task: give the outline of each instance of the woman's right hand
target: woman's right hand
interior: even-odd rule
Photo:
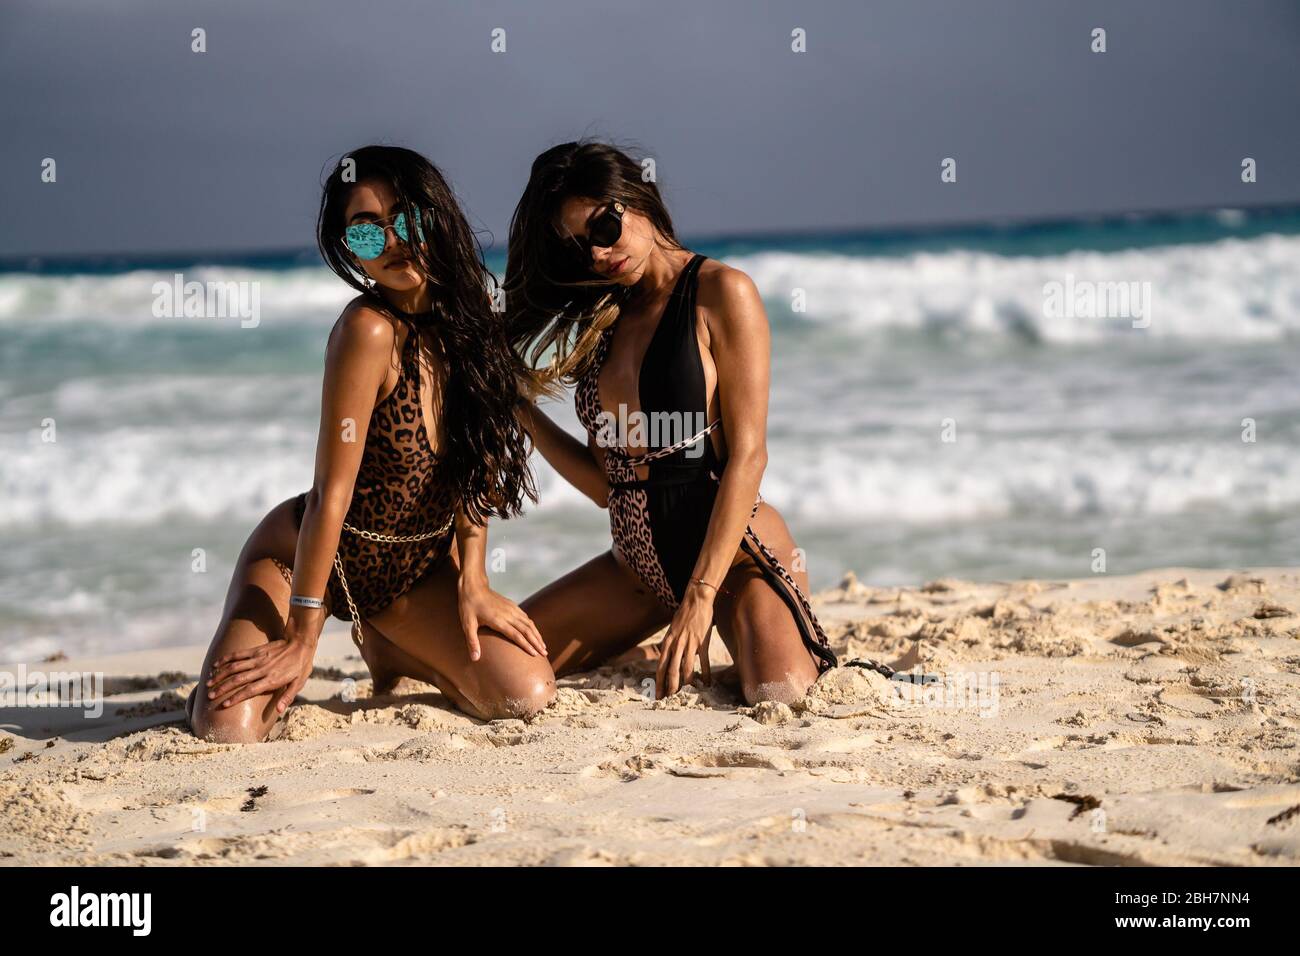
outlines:
[[[283,639],[232,652],[215,661],[207,687],[210,707],[226,708],[251,698],[274,692],[273,705],[277,713],[283,713],[311,676],[318,638],[324,622],[324,611],[314,610],[315,621],[303,621],[291,613]]]
[[[459,611],[471,661],[477,661],[482,657],[478,631],[481,626],[493,629],[532,656],[547,657],[547,649],[540,632],[532,620],[518,605],[481,583],[468,583],[463,575],[459,588]]]

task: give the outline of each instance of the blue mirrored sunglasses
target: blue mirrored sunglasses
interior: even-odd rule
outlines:
[[[409,234],[405,213],[403,212],[389,219],[364,222],[348,226],[345,230],[345,243],[350,251],[361,260],[373,260],[382,255],[387,245],[386,224],[391,220],[396,234],[402,242],[409,242]],[[417,232],[420,242],[424,240],[423,229],[417,216]]]

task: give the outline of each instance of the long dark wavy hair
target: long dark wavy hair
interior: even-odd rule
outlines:
[[[437,350],[447,372],[441,405],[445,437],[442,457],[446,480],[461,491],[461,507],[468,518],[481,525],[490,517],[508,518],[521,512],[524,497],[536,501],[535,483],[529,467],[527,437],[514,412],[519,397],[517,362],[505,334],[503,318],[490,307],[496,279],[483,263],[480,245],[447,181],[436,167],[421,154],[402,147],[373,145],[347,152],[325,179],[317,224],[317,244],[326,263],[344,281],[370,298],[376,308],[406,324],[418,337],[422,350]],[[393,189],[409,223],[420,221],[425,241],[408,243],[412,257],[430,285],[433,295],[432,312],[418,315],[398,311],[366,286],[366,275],[344,243],[344,213],[350,188],[367,180],[383,180]]]
[[[511,220],[504,287],[507,336],[525,368],[525,389],[534,394],[555,394],[562,386],[573,384],[588,370],[602,331],[615,321],[628,290],[594,274],[590,260],[578,254],[576,244],[560,236],[555,225],[563,202],[572,196],[602,201],[617,200],[649,219],[668,248],[680,248],[670,216],[656,183],[643,178],[641,164],[624,150],[604,142],[587,140],[560,144],[541,153],[532,164],[529,180]]]

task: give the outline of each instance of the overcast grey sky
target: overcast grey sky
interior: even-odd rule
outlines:
[[[1113,0],[896,0],[892,2],[665,0],[624,4],[613,0],[279,0],[0,1],[0,255],[84,252],[160,252],[309,246],[323,166],[344,150],[371,141],[399,143],[426,152],[451,177],[474,220],[502,239],[532,158],[545,147],[586,133],[639,143],[653,156],[680,230],[686,235],[845,228],[1212,205],[1300,202],[1300,4],[1293,0]],[[949,155],[958,161],[958,183],[940,183],[940,161]],[[1240,183],[1240,161],[1248,155],[1258,161],[1258,183]],[[1106,28],[1108,53],[1089,52],[1092,28]],[[58,183],[39,181],[44,157],[57,160]],[[207,30],[207,53],[190,52],[194,27]],[[807,53],[790,51],[795,26],[807,31]],[[492,29],[506,30],[506,53],[490,51]]]

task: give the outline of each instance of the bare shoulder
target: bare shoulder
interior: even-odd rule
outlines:
[[[394,320],[370,304],[366,297],[359,295],[346,306],[331,331],[329,342],[330,350],[354,351],[366,354],[387,355],[396,342],[396,332]]]
[[[708,259],[700,266],[698,290],[698,301],[707,307],[724,307],[735,304],[747,304],[760,301],[758,290],[752,279],[744,272],[713,259]]]
[[[766,323],[760,294],[754,282],[746,273],[710,258],[700,266],[697,300],[711,330],[746,329],[756,322]]]

